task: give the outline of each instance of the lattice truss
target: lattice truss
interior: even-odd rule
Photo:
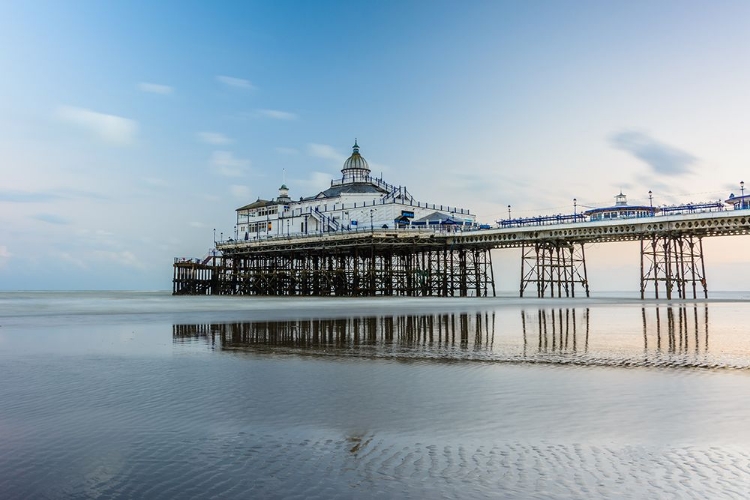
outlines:
[[[193,273],[175,271],[174,293],[192,294],[254,295],[372,296],[379,295],[422,296],[482,296],[495,295],[490,249],[460,248],[424,249],[402,248],[377,248],[373,246],[326,253],[322,252],[259,253],[222,257],[219,265],[207,266],[199,277]]]
[[[667,299],[678,298],[682,299],[697,298],[700,289],[704,298],[708,297],[702,242],[702,237],[690,235],[675,235],[673,236],[655,236],[649,239],[641,238],[641,299],[645,298],[647,290],[653,289],[654,298],[660,298],[660,292],[662,288]]]
[[[537,297],[575,297],[577,284],[585,293],[586,297],[589,297],[589,287],[586,268],[584,248],[583,244],[578,244],[565,241],[546,241],[522,247],[520,295],[522,298],[529,285],[536,289]]]

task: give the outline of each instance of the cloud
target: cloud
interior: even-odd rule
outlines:
[[[211,166],[220,174],[229,177],[240,177],[244,175],[247,168],[250,164],[250,160],[237,158],[231,152],[218,150],[220,151],[214,151],[210,159]]]
[[[280,147],[276,147],[275,149],[278,153],[286,155],[295,155],[299,154],[299,150],[292,148]]]
[[[96,259],[110,261],[123,266],[139,269],[143,269],[145,266],[131,251],[109,251],[97,250],[92,253],[93,257],[98,258]]]
[[[0,267],[3,267],[12,256],[12,255],[8,249],[7,246],[1,245],[0,246]]]
[[[160,178],[150,177],[145,177],[147,178],[142,178],[142,181],[146,184],[153,187],[167,187],[169,186],[169,182],[165,180]]]
[[[136,121],[114,115],[101,113],[82,108],[67,106],[60,106],[57,110],[57,116],[62,120],[88,130],[105,141],[117,145],[127,145],[133,142],[138,129],[138,125]]]
[[[697,158],[686,152],[660,142],[644,133],[633,131],[624,131],[613,135],[610,139],[610,143],[613,147],[628,152],[650,166],[655,173],[666,175],[681,175],[691,173],[691,165],[696,162]]]
[[[138,89],[144,92],[166,95],[173,93],[173,88],[169,86],[160,84],[149,83],[145,82],[138,83]]]
[[[190,228],[191,227],[198,228],[204,228],[208,226],[204,223],[196,221],[193,221],[189,223]]]
[[[223,145],[228,144],[233,142],[232,140],[220,133],[210,132],[200,132],[196,134],[199,140],[202,142],[213,145]]]
[[[53,253],[52,255],[63,261],[67,262],[74,265],[79,268],[83,269],[87,269],[87,265],[83,260],[72,255],[68,252],[59,252],[57,253]]]
[[[49,192],[27,192],[11,190],[0,190],[0,202],[32,203],[39,202],[46,202],[56,200],[61,198],[61,196],[57,194]]]
[[[223,84],[231,87],[244,89],[251,90],[255,88],[249,80],[233,77],[220,75],[216,76],[216,80]]]
[[[230,188],[230,193],[236,198],[242,199],[246,199],[250,197],[250,190],[247,186],[241,185],[231,185]]]
[[[308,154],[314,157],[332,160],[342,163],[348,158],[346,156],[338,152],[336,149],[329,145],[322,144],[310,143],[308,146]]]
[[[328,173],[313,171],[315,172],[311,172],[308,179],[297,179],[292,182],[302,193],[307,193],[310,195],[316,194],[330,187],[331,175]]]
[[[298,115],[294,113],[277,110],[265,109],[257,111],[261,116],[278,120],[292,121],[298,119]]]
[[[55,190],[34,191],[0,190],[0,202],[23,203],[41,203],[65,199],[82,199],[80,198],[102,200],[109,199],[105,196],[97,193],[73,189],[64,188]]]
[[[34,219],[52,224],[61,225],[66,225],[70,223],[69,220],[54,214],[46,213],[41,213],[33,216]]]

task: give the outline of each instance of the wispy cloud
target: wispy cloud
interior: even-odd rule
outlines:
[[[649,165],[655,173],[666,175],[682,175],[691,173],[691,166],[698,159],[689,153],[663,143],[642,132],[632,131],[624,131],[613,135],[610,139],[610,144],[614,147],[627,152]]]
[[[222,75],[216,76],[217,81],[223,84],[231,87],[244,89],[251,90],[255,88],[253,84],[248,80],[240,78],[233,77]]]
[[[33,218],[37,220],[52,224],[61,225],[66,225],[70,223],[69,220],[55,214],[45,213],[41,213],[39,214],[33,215]]]
[[[217,173],[229,177],[240,177],[244,175],[246,170],[250,165],[250,160],[238,158],[235,157],[232,152],[226,151],[214,151],[210,160],[210,164]]]
[[[280,147],[276,147],[275,150],[279,153],[285,155],[295,155],[299,154],[299,150],[292,148]]]
[[[169,186],[169,182],[165,180],[160,178],[150,177],[145,177],[147,178],[142,178],[142,180],[146,185],[154,187],[165,187]]]
[[[58,194],[44,191],[36,192],[28,192],[12,190],[0,190],[0,202],[29,203],[47,202],[59,199],[62,197]]]
[[[233,141],[224,135],[220,133],[212,132],[200,132],[196,134],[199,140],[202,142],[213,145],[223,145],[232,143]]]
[[[3,245],[0,245],[0,267],[1,267],[5,266],[7,262],[12,256],[11,252],[8,250],[7,246]]]
[[[297,179],[290,183],[297,187],[302,193],[317,193],[325,189],[330,186],[331,174],[315,171],[310,173],[308,179]]]
[[[197,221],[193,221],[189,223],[189,226],[197,228],[204,228],[208,226],[204,223]]]
[[[126,250],[122,251],[109,251],[97,250],[92,253],[93,257],[102,260],[110,261],[125,267],[140,269],[145,267],[143,263],[131,252]]]
[[[231,185],[230,188],[230,192],[235,198],[242,199],[248,199],[250,196],[251,191],[250,191],[249,187],[242,185]]]
[[[57,258],[63,261],[76,266],[77,267],[83,269],[87,269],[88,267],[84,261],[84,260],[77,257],[68,252],[53,252],[52,255]]]
[[[118,116],[96,112],[88,109],[70,106],[60,106],[57,110],[57,116],[62,120],[85,129],[107,142],[117,145],[127,145],[133,143],[138,129],[138,125],[136,121]]]
[[[138,83],[138,89],[144,92],[166,95],[173,93],[173,87],[165,85],[145,82]]]
[[[106,196],[96,193],[74,189],[63,188],[59,189],[34,191],[6,190],[0,189],[0,202],[23,203],[42,203],[66,199],[88,199],[103,200],[108,199]]]
[[[334,160],[338,162],[344,162],[347,157],[339,152],[333,147],[329,145],[322,144],[310,143],[308,146],[308,154],[311,156],[324,159]]]
[[[280,120],[291,121],[296,120],[299,118],[297,114],[289,112],[278,110],[266,109],[262,109],[257,111],[261,116],[273,119]]]

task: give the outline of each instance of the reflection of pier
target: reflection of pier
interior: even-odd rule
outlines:
[[[573,308],[546,310],[542,309],[530,314],[525,311],[521,311],[524,348],[524,355],[526,355],[529,342],[528,336],[534,328],[530,325],[536,324],[536,328],[538,335],[538,342],[537,347],[539,353],[577,353],[580,348],[578,335],[580,331],[583,336],[583,353],[587,352],[589,339],[589,308],[585,309],[582,314]]]
[[[226,349],[246,348],[256,346],[274,346],[312,349],[365,347],[370,346],[400,346],[412,348],[422,346],[457,346],[465,348],[471,345],[475,348],[491,347],[493,342],[495,317],[494,312],[423,315],[342,318],[338,319],[312,319],[184,325],[173,325],[173,340],[178,341],[188,341],[192,339],[201,339],[211,345]]]
[[[704,304],[702,308],[697,305],[685,306],[667,307],[663,314],[660,307],[650,309],[642,308],[644,348],[647,352],[649,345],[649,321],[655,326],[657,352],[662,352],[664,347],[670,354],[688,354],[691,350],[696,354],[700,353],[702,348],[704,353],[708,353],[709,331],[708,306]]]

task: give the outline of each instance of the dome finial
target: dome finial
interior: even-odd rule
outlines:
[[[355,138],[355,142],[353,148],[353,153],[358,153],[359,151],[359,147],[357,142],[357,138]]]

